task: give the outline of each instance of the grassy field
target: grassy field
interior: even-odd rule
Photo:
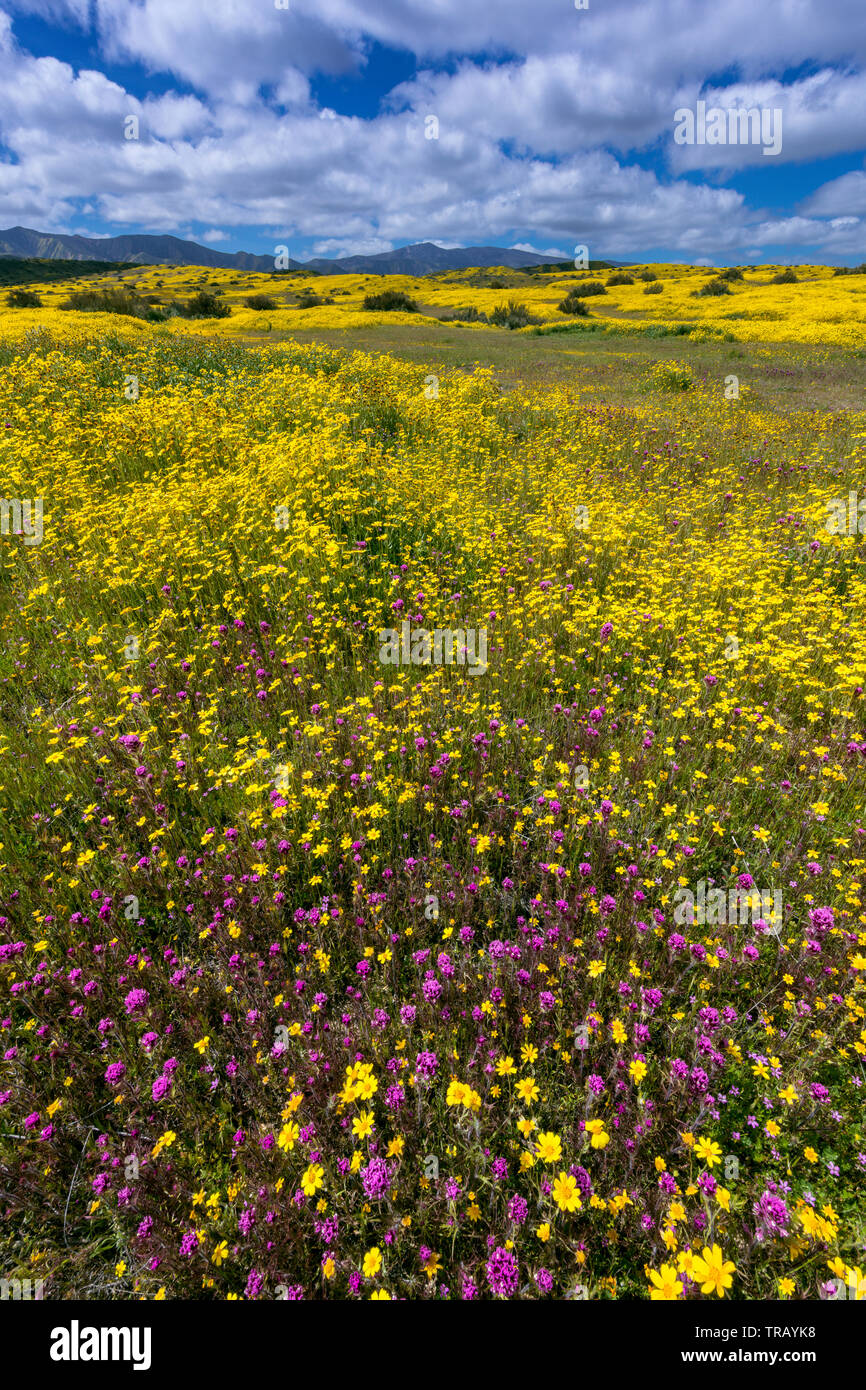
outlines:
[[[866,1296],[864,1068],[866,1053],[866,717],[866,425],[860,277],[803,267],[801,284],[768,286],[768,269],[749,271],[724,304],[788,317],[720,320],[689,294],[710,272],[655,266],[679,320],[645,312],[641,285],[613,287],[573,332],[551,332],[563,286],[509,271],[406,284],[424,308],[495,306],[505,295],[532,303],[543,322],[518,330],[364,311],[361,276],[309,282],[334,305],[258,312],[242,305],[269,277],[132,269],[119,279],[167,302],[215,285],[233,309],[226,319],[157,321],[59,308],[75,284],[40,289],[44,305],[0,313],[3,524],[0,544],[0,1193],[2,1266],[62,1297],[130,1299],[804,1299]]]
[[[625,335],[614,338],[586,331],[537,337],[494,329],[478,329],[468,338],[463,330],[405,324],[352,329],[351,346],[367,353],[386,353],[429,368],[470,370],[489,366],[505,389],[525,385],[569,387],[592,399],[635,404],[645,398],[646,367],[683,356],[683,339],[675,336],[660,339]],[[723,396],[725,376],[736,374],[749,389],[753,406],[764,405],[775,410],[859,410],[866,390],[866,354],[832,346],[813,349],[792,345],[705,343],[688,343],[685,352],[697,378],[719,384]],[[287,334],[283,340],[304,343],[320,342],[339,349],[347,345],[347,331],[319,329]]]

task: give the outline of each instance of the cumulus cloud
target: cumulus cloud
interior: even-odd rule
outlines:
[[[270,0],[123,0],[95,0],[93,13],[97,30],[109,50],[199,83],[213,81],[222,88],[230,59],[238,75],[266,81],[282,62],[306,71],[345,71],[363,62],[370,41],[406,50],[423,61],[461,54],[557,55],[565,51],[582,53],[587,65],[674,86],[685,74],[703,78],[709,61],[717,72],[736,64],[747,79],[807,62],[866,61],[866,40],[860,0],[735,0],[718,5],[699,0],[608,0],[579,12],[566,0],[505,0],[492,6],[489,0],[293,0],[281,11]],[[57,12],[60,0],[29,0],[28,10]],[[86,0],[67,0],[69,18],[87,15]]]
[[[857,170],[825,183],[803,202],[801,211],[820,217],[835,217],[853,215],[866,217],[866,172]]]
[[[508,240],[558,258],[583,242],[593,254],[625,258],[662,245],[689,259],[737,257],[776,243],[855,255],[866,208],[866,175],[855,172],[829,182],[789,216],[751,209],[731,184],[741,168],[819,159],[866,147],[866,27],[858,22],[862,0],[727,0],[721,7],[695,0],[612,0],[579,12],[565,0],[505,0],[291,0],[288,10],[259,0],[7,0],[12,17],[25,12],[88,30],[100,63],[80,72],[54,58],[36,58],[17,47],[9,14],[0,13],[0,218],[58,230],[92,214],[120,230],[178,231],[193,216],[215,234],[233,227],[272,227],[279,243],[306,238],[318,254],[372,253],[405,241],[430,240],[449,245]],[[753,146],[675,145],[674,111],[700,101],[724,107],[768,104],[783,111],[783,150],[772,159]],[[420,64],[414,77],[385,95],[380,113],[362,120],[316,104],[315,78],[362,71],[374,42],[405,50]],[[118,61],[189,87],[138,99],[111,75]],[[737,80],[710,86],[708,72],[732,72]],[[438,138],[428,139],[427,116],[437,116]],[[138,120],[137,139],[126,139],[130,115]]]

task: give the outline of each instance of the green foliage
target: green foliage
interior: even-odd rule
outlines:
[[[392,290],[386,290],[377,294],[366,295],[362,305],[365,310],[386,312],[399,311],[411,313],[419,313],[418,304],[403,292]]]
[[[642,336],[651,339],[661,339],[671,337],[688,337],[697,327],[696,323],[686,322],[670,324],[652,324],[643,331]]]
[[[307,309],[324,305],[331,304],[335,301],[330,297],[320,296],[307,289],[305,289],[300,292],[297,302],[297,308],[302,309]]]
[[[173,307],[180,316],[191,319],[210,318],[216,319],[228,317],[232,311],[229,306],[221,303],[215,294],[206,290],[200,290],[197,294],[184,303],[175,304]]]
[[[145,319],[157,319],[165,316],[147,304],[145,300],[132,291],[119,287],[106,289],[78,290],[71,292],[68,299],[59,306],[62,310],[82,312],[98,312]]]
[[[605,294],[607,293],[605,286],[599,281],[590,281],[579,282],[569,290],[569,296],[582,297],[587,297]]]
[[[707,281],[700,289],[692,292],[692,297],[711,297],[731,294],[730,288],[726,280],[719,277]]]
[[[17,288],[11,290],[7,298],[7,306],[15,308],[22,308],[41,307],[42,302],[38,294],[34,291],[21,288]]]
[[[125,264],[94,260],[74,261],[44,258],[22,258],[0,255],[0,286],[13,284],[48,283],[92,275],[100,275],[129,268]]]
[[[597,318],[577,319],[572,318],[569,322],[557,322],[546,326],[533,329],[533,336],[540,336],[545,337],[553,335],[572,334],[590,334],[595,333],[604,335],[611,332],[612,326],[610,322],[603,322]]]
[[[439,316],[439,322],[476,323],[489,323],[488,315],[480,311],[474,306],[460,307]]]
[[[679,392],[691,389],[695,385],[692,370],[689,364],[674,360],[656,362],[649,371],[645,384],[648,391],[672,392]]]
[[[581,317],[585,317],[589,315],[589,310],[584,298],[580,297],[572,290],[557,306],[562,313]]]
[[[511,300],[495,307],[490,316],[490,322],[498,326],[506,327],[511,330],[522,328],[540,321],[537,317],[533,316],[527,306],[519,301]]]

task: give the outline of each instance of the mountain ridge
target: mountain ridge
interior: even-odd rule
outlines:
[[[34,229],[17,226],[0,231],[0,257],[38,258],[69,261],[96,260],[138,264],[198,265],[211,268],[232,268],[244,271],[275,272],[275,258],[242,251],[231,253],[217,251],[170,235],[124,234],[116,237],[94,238],[68,234],[38,232]],[[442,248],[430,242],[422,242],[387,252],[330,259],[318,257],[304,263],[289,257],[287,269],[323,274],[404,274],[418,276],[451,270],[500,266],[516,269],[552,264],[550,256],[503,247],[485,246]]]

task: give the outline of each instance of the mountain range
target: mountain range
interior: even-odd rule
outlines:
[[[168,235],[135,234],[96,238],[38,231],[18,226],[0,232],[0,257],[41,258],[72,261],[93,260],[141,264],[195,265],[251,271],[274,271],[275,257],[243,252],[225,253]],[[403,274],[417,276],[458,269],[502,266],[518,269],[550,263],[550,256],[495,246],[484,246],[444,249],[429,241],[373,255],[357,255],[334,259],[316,258],[306,262],[289,259],[288,269],[309,271],[321,274]]]

